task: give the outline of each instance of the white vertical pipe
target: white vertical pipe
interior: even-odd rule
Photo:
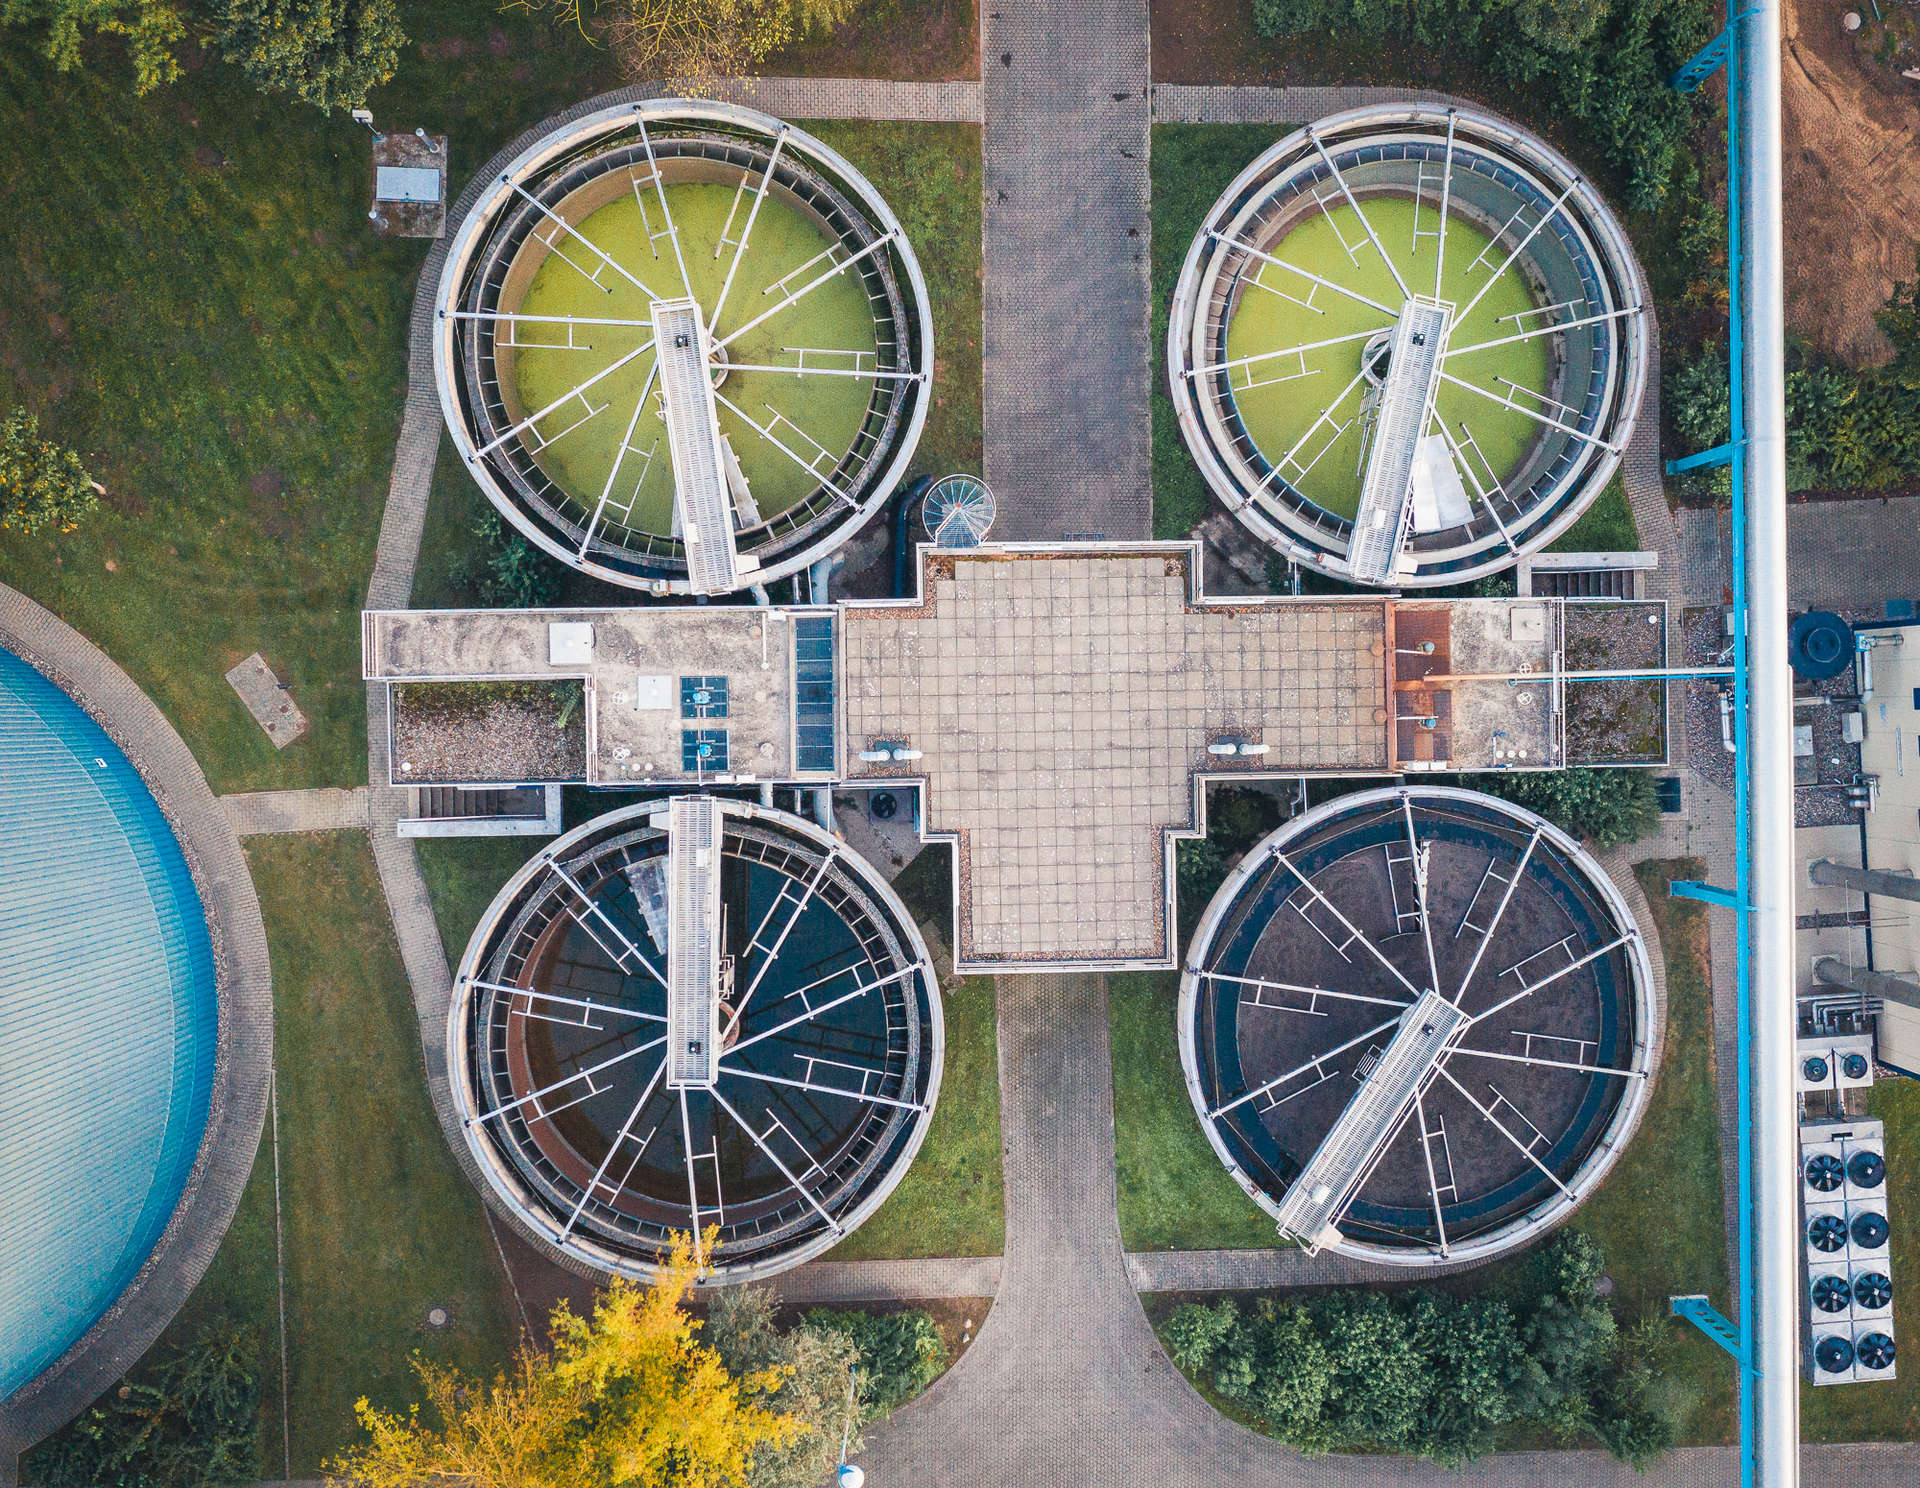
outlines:
[[[1746,186],[1742,227],[1745,392],[1746,578],[1749,613],[1749,837],[1751,856],[1751,1095],[1755,1319],[1754,1364],[1760,1373],[1756,1394],[1756,1478],[1762,1488],[1798,1488],[1800,1329],[1798,1163],[1793,1067],[1795,1020],[1792,690],[1786,647],[1787,609],[1780,0],[1758,0],[1740,34],[1741,151]]]

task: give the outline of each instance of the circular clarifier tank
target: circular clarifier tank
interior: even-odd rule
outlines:
[[[1189,1092],[1211,1143],[1238,1183],[1301,1243],[1379,1262],[1416,1267],[1487,1259],[1532,1240],[1572,1212],[1608,1171],[1642,1114],[1653,1064],[1651,968],[1628,907],[1602,869],[1578,844],[1536,815],[1492,797],[1442,787],[1378,789],[1341,797],[1284,825],[1245,856],[1210,904],[1193,938],[1182,983],[1179,1032]]]
[[[680,1236],[712,1233],[699,1247],[716,1283],[767,1277],[825,1251],[858,1226],[893,1190],[923,1140],[938,1091],[944,1050],[941,1007],[927,951],[909,913],[869,865],[815,825],[781,810],[718,800],[717,1056],[704,1083],[667,1059],[674,926],[698,927],[672,910],[670,809],[664,801],[622,808],[571,831],[521,869],[492,902],[461,963],[449,1025],[449,1073],[469,1146],[497,1200],[530,1234],[578,1262],[619,1275],[648,1275]]]
[[[1547,144],[1479,111],[1398,105],[1343,113],[1287,137],[1252,162],[1214,206],[1190,250],[1175,294],[1167,348],[1171,389],[1185,438],[1214,491],[1254,532],[1287,556],[1346,580],[1404,586],[1451,584],[1502,569],[1561,534],[1615,474],[1645,388],[1646,360],[1640,277],[1623,232],[1596,192]],[[1388,568],[1355,535],[1382,507],[1367,500],[1370,480],[1405,533]]]
[[[711,499],[730,508],[743,585],[783,577],[831,553],[883,505],[910,459],[930,405],[931,321],[922,273],[896,218],[871,185],[844,159],[808,134],[747,108],[684,99],[610,107],[554,128],[482,187],[455,236],[437,298],[436,375],[445,412],[464,463],[502,513],[552,556],[613,583],[679,592],[690,588],[684,513],[675,511],[676,460],[693,470],[711,417],[721,441]],[[674,372],[676,350],[703,361],[712,390],[712,415]]]
[[[163,811],[134,766],[99,724],[54,682],[8,650],[0,652],[0,938],[0,1110],[6,1113],[0,1164],[0,1400],[14,1399],[116,1307],[140,1277],[183,1200],[202,1151],[222,1051],[220,1003],[213,942],[188,860]]]

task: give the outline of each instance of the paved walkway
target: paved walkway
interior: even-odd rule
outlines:
[[[900,82],[872,79],[827,79],[768,77],[730,78],[715,91],[718,97],[786,119],[860,119],[923,122],[981,123],[983,116],[982,85],[978,80],[935,82]]]
[[[1151,535],[1148,303],[1149,20],[1146,0],[1054,0],[985,11],[983,20],[984,126],[984,475],[999,497],[996,539],[1035,542],[1094,532],[1117,540]]]
[[[346,829],[365,829],[369,823],[366,787],[250,792],[219,797],[219,806],[238,837]]]
[[[921,1260],[848,1262],[816,1261],[776,1277],[771,1284],[785,1302],[795,1305],[850,1302],[889,1302],[922,1299],[973,1297],[992,1298],[999,1290],[1003,1266],[1001,1256]]]
[[[222,1027],[207,1126],[186,1193],[147,1262],[119,1300],[58,1362],[0,1405],[0,1481],[10,1474],[16,1453],[56,1429],[113,1383],[150,1347],[205,1273],[227,1231],[261,1143],[273,1055],[272,975],[257,895],[235,835],[215,802],[199,764],[158,708],[115,662],[56,616],[14,589],[0,584],[0,644],[54,678],[89,712],[133,763],[171,824],[189,863],[212,937]]]
[[[1152,115],[1154,123],[1307,123],[1347,110],[1382,103],[1430,102],[1443,104],[1465,101],[1440,92],[1370,87],[1299,87],[1283,88],[1242,85],[1199,85],[1155,84],[1152,90]]]

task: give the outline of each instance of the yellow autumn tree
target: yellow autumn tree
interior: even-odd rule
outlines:
[[[417,1404],[404,1414],[380,1411],[363,1399],[356,1407],[367,1438],[329,1464],[330,1482],[344,1488],[573,1488],[588,1483],[609,1488],[743,1488],[756,1448],[784,1445],[803,1429],[800,1423],[757,1402],[778,1387],[778,1373],[735,1378],[697,1337],[698,1326],[681,1304],[699,1269],[683,1237],[659,1276],[645,1288],[617,1281],[602,1292],[589,1319],[575,1316],[563,1302],[552,1316],[552,1350],[523,1349],[514,1368],[486,1386],[416,1357],[413,1366],[428,1394],[424,1410]]]
[[[724,79],[752,73],[770,56],[794,42],[826,33],[855,15],[863,0],[506,0],[516,8],[548,13],[591,38],[604,35],[628,78],[649,82],[667,91],[692,96],[710,95]]]

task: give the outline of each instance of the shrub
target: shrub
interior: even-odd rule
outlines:
[[[1330,1444],[1323,1420],[1333,1388],[1333,1358],[1308,1312],[1297,1304],[1267,1300],[1258,1305],[1255,1316],[1242,1324],[1249,1346],[1249,1376],[1238,1397],[1269,1420],[1287,1422],[1294,1441],[1306,1450],[1319,1450]]]
[[[896,1313],[814,1310],[805,1314],[804,1325],[812,1329],[835,1331],[850,1340],[859,1351],[858,1372],[862,1402],[867,1418],[880,1417],[927,1388],[948,1367],[949,1355],[931,1316],[926,1311],[917,1309]]]
[[[1434,1360],[1424,1347],[1431,1337],[1415,1330],[1403,1300],[1375,1292],[1331,1292],[1317,1302],[1312,1317],[1327,1348],[1330,1365],[1326,1420],[1336,1446],[1357,1447],[1371,1446],[1393,1450],[1419,1450],[1425,1444],[1420,1432],[1435,1385]]]
[[[471,530],[486,544],[485,570],[475,585],[480,605],[491,608],[533,609],[550,607],[557,602],[560,592],[560,575],[555,566],[517,531],[509,531],[496,510],[488,506]]]
[[[1460,778],[1455,783],[1506,799],[1534,811],[1577,838],[1589,840],[1597,850],[1604,851],[1639,840],[1657,828],[1661,811],[1652,777],[1647,771],[1624,768],[1580,769],[1534,772],[1497,772]]]
[[[1258,1416],[1269,1434],[1309,1453],[1341,1449],[1408,1451],[1456,1464],[1492,1450],[1504,1428],[1524,1421],[1570,1436],[1589,1428],[1616,1454],[1638,1466],[1676,1440],[1685,1401],[1684,1390],[1667,1368],[1667,1339],[1657,1318],[1619,1338],[1610,1308],[1593,1290],[1605,1260],[1596,1245],[1580,1233],[1564,1232],[1519,1261],[1501,1295],[1459,1299],[1423,1290],[1394,1294],[1336,1290],[1307,1303],[1266,1299],[1247,1311],[1230,1300],[1176,1308],[1160,1330],[1175,1364]]]
[[[1623,1334],[1596,1403],[1593,1431],[1613,1455],[1639,1469],[1677,1443],[1684,1413],[1685,1389],[1665,1367],[1671,1349],[1671,1335],[1665,1320],[1649,1316]]]
[[[1434,1384],[1419,1435],[1428,1453],[1444,1461],[1460,1463],[1493,1450],[1498,1432],[1518,1415],[1518,1389],[1526,1373],[1527,1354],[1514,1313],[1503,1303],[1476,1298],[1444,1308],[1431,1298],[1423,1298],[1415,1310],[1415,1328],[1425,1352],[1435,1361]]]
[[[362,106],[370,89],[393,78],[406,39],[394,0],[217,0],[214,40],[228,60],[238,65],[262,91],[286,93],[325,111]]]
[[[51,527],[62,534],[74,530],[82,517],[97,509],[100,493],[76,452],[41,437],[37,416],[19,409],[0,424],[0,529],[32,535]]]
[[[1170,1356],[1178,1367],[1190,1374],[1201,1372],[1211,1365],[1216,1355],[1239,1323],[1238,1311],[1230,1300],[1223,1299],[1211,1307],[1199,1304],[1184,1304],[1173,1312],[1161,1331]]]
[[[708,1321],[708,1336],[725,1367],[738,1377],[760,1376],[773,1382],[761,1397],[768,1408],[783,1412],[803,1427],[793,1438],[763,1445],[754,1452],[746,1488],[812,1488],[828,1478],[844,1443],[853,1452],[863,1445],[858,1429],[862,1411],[854,1393],[861,1354],[844,1331],[808,1324],[782,1331],[775,1325],[775,1295],[765,1287],[731,1288],[715,1297]]]
[[[1830,361],[1801,345],[1791,346],[1786,382],[1789,488],[1875,489],[1920,477],[1920,276],[1898,284],[1878,318],[1894,349],[1893,361],[1884,366],[1856,370]],[[1710,340],[1693,358],[1675,365],[1665,384],[1669,425],[1683,453],[1710,447],[1730,438],[1731,412],[1728,354],[1724,343]],[[1729,473],[1723,468],[1691,476],[1693,487],[1730,491]]]
[[[126,42],[137,95],[180,78],[182,70],[172,48],[185,36],[185,22],[180,7],[169,0],[0,0],[0,26],[44,25],[47,29],[42,55],[62,73],[80,66],[88,34],[117,37]]]
[[[259,1476],[259,1382],[254,1372],[256,1346],[243,1332],[209,1328],[189,1346],[136,1378],[130,1376],[40,1448],[32,1457],[33,1478],[45,1488],[190,1488],[251,1481]]]

